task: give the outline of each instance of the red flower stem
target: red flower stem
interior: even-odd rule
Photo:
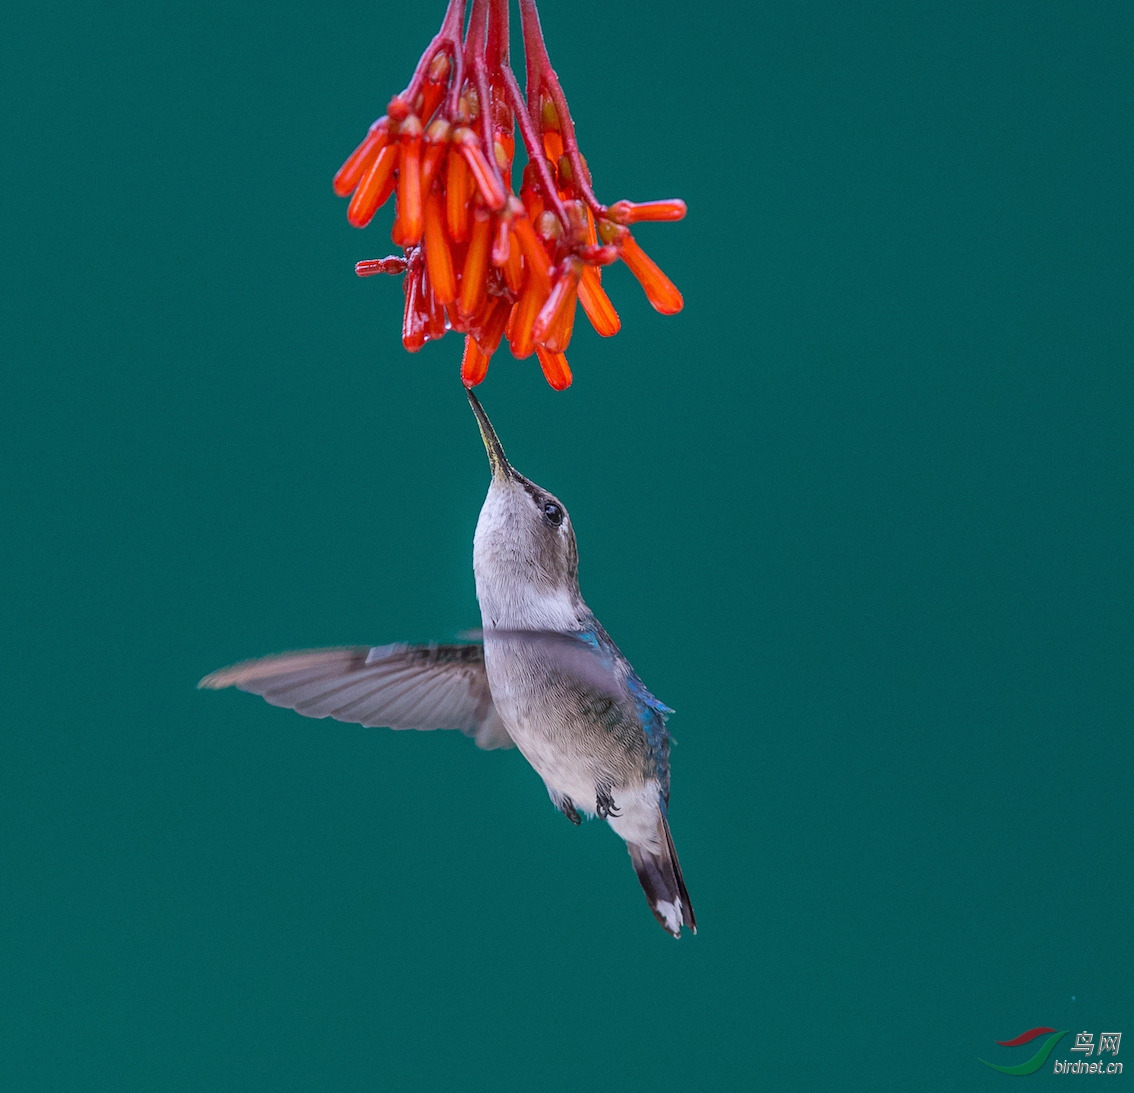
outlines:
[[[463,29],[466,0],[450,0],[442,25],[421,57],[408,86],[398,98],[411,107],[420,90],[430,63],[438,53],[447,52],[450,56],[455,68],[452,85],[455,95],[459,95],[459,89],[463,81],[463,71],[461,51],[461,38]],[[452,104],[455,109],[456,101],[455,96]]]
[[[513,111],[499,96],[499,86],[503,73],[508,71],[509,51],[509,0],[490,0],[485,57],[493,93],[494,109],[491,121],[492,130],[490,151],[493,163],[503,172],[511,169],[502,167],[496,159],[496,145],[498,134],[514,146],[514,124]],[[510,178],[506,188],[510,189]]]
[[[458,45],[453,49],[452,59],[454,71],[452,75],[448,103],[446,108],[450,118],[455,117],[459,108],[460,96],[465,77],[464,67],[464,56],[463,51]]]
[[[475,62],[483,57],[485,47],[487,12],[488,0],[472,0],[467,33],[464,45],[465,56],[470,75],[475,85]],[[482,116],[488,109],[488,100],[484,99],[479,104]]]
[[[485,55],[490,72],[495,72],[507,66],[509,57],[509,0],[491,0],[488,15],[488,31]]]
[[[562,134],[565,152],[571,164],[573,175],[572,183],[596,215],[604,216],[607,208],[598,201],[589,183],[587,171],[582,161],[567,101],[550,61],[543,37],[535,0],[519,0],[527,74],[527,99],[531,109],[541,113],[539,98],[541,91],[546,88],[555,106]]]
[[[504,67],[503,72],[506,86],[519,126],[522,139],[530,161],[539,175],[544,192],[545,199],[551,206],[565,229],[570,227],[566,210],[559,196],[557,185],[551,176],[541,141],[535,130],[515,76],[510,68]]]
[[[488,74],[485,56],[486,46],[486,28],[488,0],[473,0],[465,49],[470,78],[477,92],[484,154],[503,189],[503,184],[495,156]]]

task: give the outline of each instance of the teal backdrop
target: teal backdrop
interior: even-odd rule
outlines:
[[[354,278],[353,262],[389,253],[387,211],[364,233],[350,228],[329,181],[440,24],[442,4],[45,2],[6,8],[0,32],[5,231],[2,269],[3,663],[0,776],[0,1088],[17,1091],[705,1090],[1008,1090],[1016,1080],[978,1062],[1019,1063],[1032,1049],[995,1046],[1029,1028],[1124,1033],[1134,1059],[1134,746],[1132,116],[1134,9],[1127,3],[701,3],[544,0],[544,30],[601,197],[686,198],[684,223],[643,226],[638,237],[686,294],[680,316],[657,316],[622,266],[607,281],[625,327],[608,342],[581,328],[570,351],[576,384],[556,395],[533,365],[500,354],[480,392],[517,467],[564,498],[579,531],[584,594],[650,687],[676,710],[672,824],[702,931],[675,944],[653,922],[620,843],[599,823],[571,829],[517,752],[482,754],[458,734],[400,734],[305,719],[244,695],[195,691],[202,674],[248,656],[326,644],[448,639],[477,623],[470,542],[489,474],[457,377],[457,337],[409,357],[399,346],[400,282]]]

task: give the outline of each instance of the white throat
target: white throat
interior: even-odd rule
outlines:
[[[482,508],[474,539],[474,573],[484,629],[514,629],[568,631],[579,629],[587,611],[574,581],[568,586],[539,570],[530,543],[524,536],[524,514],[515,507],[527,501],[506,488],[492,488]]]

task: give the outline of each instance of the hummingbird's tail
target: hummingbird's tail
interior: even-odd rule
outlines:
[[[658,847],[654,849],[635,843],[627,843],[634,868],[652,910],[660,925],[675,938],[680,937],[681,927],[686,926],[696,934],[696,923],[693,909],[685,884],[666,818],[659,815]]]

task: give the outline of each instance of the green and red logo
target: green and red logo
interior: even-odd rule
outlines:
[[[1016,1047],[1030,1043],[1042,1035],[1051,1034],[1031,1057],[1021,1063],[1011,1066],[1004,1066],[982,1059],[978,1060],[987,1066],[1004,1074],[1019,1076],[1034,1074],[1043,1066],[1059,1041],[1067,1034],[1069,1030],[1061,1031],[1048,1027],[1035,1027],[1007,1041],[995,1041],[1002,1047]]]
[[[1123,1063],[1113,1058],[1120,1053],[1122,1033],[1117,1031],[1099,1031],[1097,1041],[1093,1032],[1084,1030],[1076,1034],[1074,1043],[1069,1050],[1080,1058],[1055,1059],[1052,1070],[1053,1074],[1087,1074],[1114,1075],[1123,1073]],[[996,1041],[1001,1047],[1014,1048],[1028,1044],[1042,1036],[1048,1037],[1031,1057],[1014,1065],[1003,1065],[980,1059],[983,1064],[1006,1075],[1023,1076],[1034,1074],[1045,1064],[1059,1041],[1069,1033],[1049,1027],[1035,1027],[1009,1040]],[[1107,1054],[1111,1056],[1110,1061],[1101,1058]]]

